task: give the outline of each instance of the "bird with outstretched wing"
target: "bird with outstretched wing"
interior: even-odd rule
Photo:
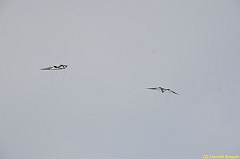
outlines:
[[[50,67],[40,69],[43,70],[59,70],[66,69],[68,65],[62,65],[62,64],[58,66],[55,65]]]
[[[174,93],[175,94],[179,95],[179,94],[170,89],[166,89],[161,87],[154,87],[150,88],[145,88],[148,89],[160,91],[163,93],[167,91],[170,92]]]

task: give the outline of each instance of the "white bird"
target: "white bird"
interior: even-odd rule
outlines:
[[[163,94],[165,91],[168,91],[173,93],[179,95],[179,94],[170,89],[166,89],[161,87],[155,87],[151,88],[147,88],[145,89],[157,90],[158,92],[160,89]]]
[[[40,69],[43,70],[59,70],[67,68],[68,65],[64,65],[60,64],[62,65],[56,66],[55,65],[50,67]]]

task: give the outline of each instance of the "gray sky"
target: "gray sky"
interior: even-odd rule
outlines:
[[[167,1],[151,0],[146,1],[140,0],[91,0],[87,1],[79,0],[71,0],[67,1],[59,0],[1,0],[0,5],[0,113],[0,159],[7,159],[151,159],[168,158],[185,159],[202,158],[203,154],[216,155],[240,155],[240,119],[239,114],[240,82],[240,53],[240,2],[236,0],[204,0],[200,1],[184,0],[180,1],[176,0]],[[180,94],[179,96],[172,94],[164,94],[144,88],[157,86],[170,88]],[[60,64],[69,64],[68,69],[61,71],[40,71],[41,68]]]

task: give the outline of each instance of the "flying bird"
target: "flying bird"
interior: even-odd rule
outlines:
[[[155,87],[151,88],[145,88],[148,89],[160,91],[160,89],[163,94],[165,91],[171,92],[175,94],[179,95],[179,94],[170,89],[166,89],[161,87]]]
[[[55,65],[50,67],[40,69],[43,70],[57,70],[66,69],[68,65],[62,65],[62,64],[58,66]]]

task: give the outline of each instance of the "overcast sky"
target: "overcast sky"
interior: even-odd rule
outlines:
[[[203,154],[214,155],[240,155],[240,109],[239,105],[240,97],[239,91],[240,87],[240,2],[236,0],[203,0],[199,1],[185,0],[87,0],[1,0],[0,5],[0,159],[158,159],[162,158],[171,159],[193,159],[202,158]],[[171,89],[179,93],[179,95],[148,90],[145,88],[158,86]],[[40,71],[41,68],[67,63],[67,69],[59,71]]]

